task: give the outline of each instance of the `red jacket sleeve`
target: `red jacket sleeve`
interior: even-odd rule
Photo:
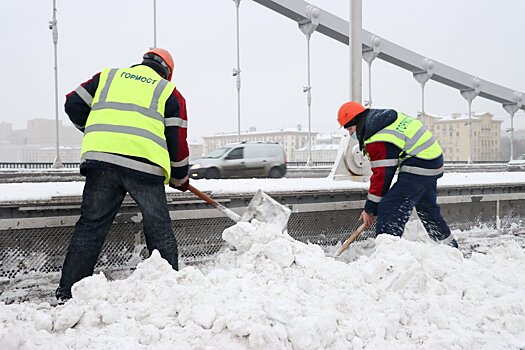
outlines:
[[[397,169],[397,165],[400,149],[391,143],[383,142],[374,142],[366,145],[366,151],[370,159],[372,171],[372,175],[370,179],[370,186],[365,207],[366,212],[373,215],[377,215],[377,208],[379,203],[390,188],[394,176]]]
[[[100,73],[98,73],[89,80],[83,83],[74,90],[66,95],[66,100],[64,105],[66,114],[68,115],[71,121],[75,126],[77,128],[83,132],[91,109],[91,101],[95,95],[99,82]]]
[[[179,91],[176,88],[166,102],[165,115],[165,119],[174,119],[165,129],[165,137],[166,137],[171,164],[171,177],[178,180],[182,179],[188,175],[189,167],[189,149],[187,141],[187,112],[185,99]]]

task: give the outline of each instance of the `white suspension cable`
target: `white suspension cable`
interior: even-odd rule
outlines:
[[[307,48],[307,86],[303,87],[303,92],[307,93],[308,126],[308,158],[306,163],[307,167],[313,165],[312,152],[311,120],[311,103],[312,99],[311,92],[310,65],[310,40],[311,34],[315,31],[318,26],[319,22],[319,9],[318,9],[312,5],[308,5],[306,8],[306,12],[308,19],[298,23],[301,31],[306,36]]]

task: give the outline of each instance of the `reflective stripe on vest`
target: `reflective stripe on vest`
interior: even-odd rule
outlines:
[[[431,169],[412,166],[408,166],[404,165],[400,167],[399,172],[405,172],[414,174],[418,175],[429,176],[436,176],[442,174],[444,171],[444,167],[442,167],[435,169]]]
[[[399,157],[399,163],[410,157],[415,157],[428,160],[435,159],[442,155],[442,151],[440,146],[431,133],[423,125],[421,121],[407,116],[398,112],[398,117],[394,122],[370,137],[369,139],[365,140],[365,144],[381,141],[391,143],[397,146],[403,151]]]
[[[103,124],[95,124],[88,126],[85,130],[85,134],[92,132],[99,131],[111,132],[116,133],[126,134],[139,136],[150,140],[156,143],[163,148],[167,149],[167,145],[165,140],[152,133],[149,131],[139,128],[124,126],[113,125]]]
[[[164,172],[162,168],[158,166],[138,161],[125,157],[114,154],[105,153],[101,152],[85,152],[81,158],[81,163],[87,160],[95,160],[102,161],[118,165],[143,172],[160,176],[164,176]]]
[[[86,125],[85,133],[82,145],[82,158],[87,159],[94,154],[107,153],[144,158],[159,166],[163,171],[166,184],[169,180],[171,171],[170,160],[164,133],[165,128],[164,109],[167,100],[175,88],[173,84],[163,79],[149,67],[143,66],[137,66],[132,68],[118,69],[105,69],[101,72],[99,85],[92,102],[91,110]],[[141,171],[158,175],[158,170],[156,166],[144,166],[131,162],[123,161],[121,157],[105,157],[106,161]]]

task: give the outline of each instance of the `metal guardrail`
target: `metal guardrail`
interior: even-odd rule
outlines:
[[[5,169],[0,172],[0,183],[16,183],[39,182],[63,182],[78,181],[83,182],[86,178],[78,173],[78,168],[70,169],[55,169],[49,170],[43,169],[40,171],[33,169],[29,169],[25,172],[18,169]],[[457,172],[461,173],[474,172],[494,172],[517,171],[524,171],[525,167],[513,167],[506,164],[475,164],[471,165],[463,164],[449,164],[445,165],[445,172]],[[331,166],[315,166],[311,167],[301,166],[288,166],[285,178],[325,178],[330,174]]]
[[[51,169],[53,164],[52,162],[0,162],[0,169]],[[78,168],[80,163],[78,162],[67,162],[62,164],[64,168]]]
[[[479,160],[477,161],[475,160],[471,163],[475,165],[494,164],[507,164],[508,162],[509,161],[503,160]],[[313,161],[311,166],[333,166],[334,162],[332,161]],[[465,160],[466,161],[454,161],[450,160],[452,161],[447,161],[445,162],[445,166],[450,165],[466,165],[469,163]],[[292,162],[288,161],[287,164],[289,166],[306,166],[307,162]]]
[[[316,167],[321,166],[325,166],[329,167],[333,166],[334,162],[332,161],[313,161],[311,165],[311,166]],[[287,167],[299,167],[299,166],[303,167],[307,166],[307,162],[305,161],[288,161],[287,163]]]
[[[78,181],[83,182],[86,178],[78,173],[78,168],[69,168],[67,169],[23,169],[3,169],[0,173],[0,183],[17,183],[40,182],[63,182]],[[445,164],[445,172],[457,172],[461,173],[474,172],[494,172],[517,171],[525,171],[525,166],[511,166],[507,164],[496,163],[482,164]],[[325,178],[330,174],[331,166],[317,166],[309,167],[297,165],[298,166],[288,166],[285,178]]]
[[[52,162],[0,162],[0,169],[51,169],[53,164]],[[313,161],[312,164],[313,167],[330,167],[335,163],[332,161]],[[497,160],[492,161],[473,161],[473,164],[507,164],[509,161]],[[293,167],[303,167],[307,165],[307,161],[289,161],[286,166]],[[80,163],[78,162],[68,162],[62,163],[64,168],[71,169],[79,167]],[[467,164],[467,161],[446,161],[446,165],[449,164]]]

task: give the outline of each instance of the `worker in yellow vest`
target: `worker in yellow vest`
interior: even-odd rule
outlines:
[[[351,136],[358,140],[360,149],[369,157],[372,170],[369,190],[364,209],[360,217],[366,228],[370,227],[377,217],[376,234],[392,234],[400,237],[414,207],[430,237],[434,240],[457,248],[458,244],[452,235],[436,201],[437,193],[437,179],[443,176],[443,167],[444,163],[442,149],[431,133],[423,126],[422,122],[391,109],[367,109],[359,103],[351,101],[343,104],[338,111],[338,123],[349,132]],[[398,170],[398,178],[394,185],[390,188],[396,170]]]
[[[127,193],[135,200],[142,214],[145,239],[148,251],[158,250],[163,258],[169,262],[174,269],[178,269],[178,249],[166,201],[165,184],[185,192],[188,187],[189,151],[187,141],[187,119],[185,99],[171,81],[174,68],[173,58],[166,49],[155,48],[146,52],[141,63],[128,68],[113,69],[105,68],[66,96],[65,110],[74,125],[84,133],[82,144],[80,172],[86,177],[80,218],[76,224],[65,259],[59,286],[56,292],[57,299],[63,301],[72,297],[71,289],[74,283],[92,274],[103,244],[124,198]]]

